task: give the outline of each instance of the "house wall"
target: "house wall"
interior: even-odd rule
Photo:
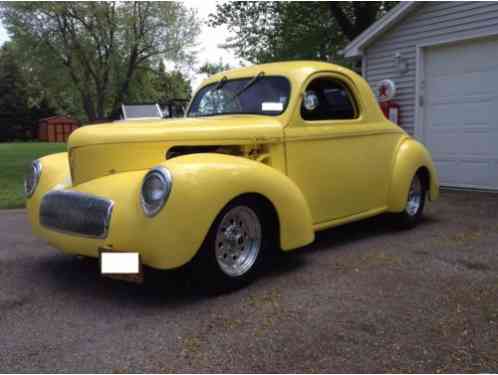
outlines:
[[[401,106],[400,125],[413,135],[415,126],[416,73],[417,45],[429,44],[452,39],[466,38],[483,34],[498,34],[498,2],[426,2],[420,4],[409,14],[363,49],[364,75],[371,86],[375,87],[381,79],[393,79],[397,86],[397,93],[395,99]],[[395,63],[395,53],[400,53],[403,59],[409,65],[406,73],[400,74]]]

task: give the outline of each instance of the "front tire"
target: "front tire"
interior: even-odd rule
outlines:
[[[425,204],[427,187],[425,185],[420,173],[417,173],[413,178],[410,186],[404,211],[397,215],[399,220],[398,222],[401,228],[407,229],[412,228],[418,224],[421,220]]]
[[[193,277],[201,282],[203,286],[207,286],[218,291],[225,291],[239,288],[251,282],[259,271],[272,246],[272,226],[269,221],[269,217],[263,205],[259,203],[257,199],[245,198],[239,198],[228,204],[220,213],[215,220],[198,254],[193,261]]]

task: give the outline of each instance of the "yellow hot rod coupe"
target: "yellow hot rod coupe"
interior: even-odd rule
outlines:
[[[29,218],[35,233],[66,253],[94,257],[107,253],[131,252],[139,255],[136,262],[157,269],[173,269],[189,263],[201,268],[200,275],[228,286],[237,285],[252,278],[269,252],[274,249],[292,250],[313,242],[316,231],[387,212],[396,213],[404,226],[412,226],[420,220],[426,198],[436,199],[439,193],[438,178],[429,153],[426,148],[384,117],[366,81],[350,70],[328,63],[299,61],[268,64],[232,70],[214,75],[207,79],[193,97],[184,118],[169,120],[135,120],[83,127],[73,132],[68,142],[68,152],[47,156],[33,162],[25,182]]]

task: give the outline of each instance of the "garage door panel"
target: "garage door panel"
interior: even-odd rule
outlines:
[[[471,40],[463,42],[432,47],[429,49],[435,51],[437,48],[437,53],[430,59],[424,60],[424,65],[431,71],[434,76],[443,75],[453,75],[478,71],[485,72],[494,69],[498,60],[498,50],[496,47],[496,37],[490,37]]]
[[[459,177],[459,181],[463,182],[464,185],[485,187],[487,188],[498,185],[494,185],[497,181],[497,172],[493,170],[495,164],[493,161],[485,160],[462,160],[460,163],[459,171],[461,174]]]
[[[457,156],[457,152],[462,145],[459,144],[460,138],[457,134],[447,131],[443,131],[439,132],[433,132],[430,138],[427,143],[427,145],[430,150],[434,150],[432,153],[433,157],[436,158],[440,156],[444,157],[453,156]]]
[[[438,176],[441,182],[445,182],[447,184],[455,185],[459,183],[458,179],[454,177],[458,176],[458,162],[453,160],[441,160],[434,157],[434,163],[438,171]]]
[[[492,119],[497,111],[498,99],[491,97],[482,97],[480,100],[476,98],[469,98],[463,105],[462,121],[464,126],[479,127],[483,127],[492,131],[493,127]]]
[[[462,74],[451,75],[443,77],[431,77],[430,85],[430,90],[427,90],[426,95],[430,102],[434,101],[436,102],[448,100],[448,101],[461,100],[466,97],[478,99],[482,97],[492,96],[496,95],[496,88],[498,84],[498,65],[492,71],[486,72],[477,72]]]
[[[495,130],[497,125],[493,118],[496,114],[498,106],[498,97],[483,96],[479,97],[475,96],[465,96],[465,97],[432,101],[430,105],[430,112],[427,116],[427,127],[432,128],[440,128],[444,126],[448,126],[458,128],[464,128],[469,127],[474,129],[476,128],[487,129],[491,131]]]
[[[446,100],[445,101],[433,102],[430,105],[430,112],[429,117],[431,121],[427,125],[434,128],[440,128],[446,126],[450,126],[455,123],[452,118],[448,116],[448,113],[453,110],[454,110],[455,104]]]
[[[433,133],[427,144],[430,150],[434,150],[432,153],[433,157],[452,157],[458,160],[467,157],[478,156],[484,158],[490,158],[495,154],[498,143],[498,136],[487,137],[487,132],[463,132],[464,136],[449,132]]]
[[[441,181],[445,181],[446,186],[468,187],[490,189],[494,189],[498,184],[498,161],[480,160],[462,160],[458,161],[452,160],[441,160],[435,159],[434,163],[438,171]]]
[[[424,49],[424,141],[431,151],[443,185],[498,189],[498,37],[466,41],[449,45],[432,47]]]
[[[464,140],[461,142],[462,148],[457,152],[464,158],[466,154],[471,155],[477,155],[486,158],[490,159],[494,157],[498,157],[497,153],[498,137],[496,134],[490,135],[488,131],[480,131],[477,130],[473,131],[464,131],[463,136],[459,138]]]

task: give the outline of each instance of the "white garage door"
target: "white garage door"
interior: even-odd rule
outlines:
[[[441,184],[446,186],[467,187],[489,189],[498,189],[498,36],[424,49],[424,79],[425,83],[424,96],[424,140],[431,152],[440,176]]]

